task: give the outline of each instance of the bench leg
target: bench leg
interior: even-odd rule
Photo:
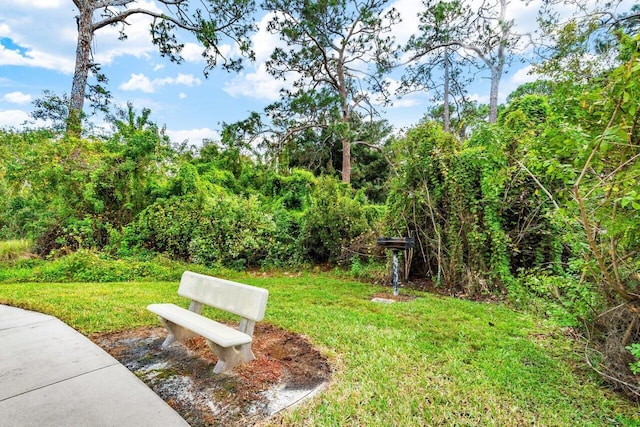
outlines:
[[[255,357],[252,352],[249,344],[239,346],[227,347],[222,347],[214,342],[207,340],[208,345],[216,355],[219,360],[214,368],[213,373],[218,374],[232,370],[235,366],[241,363],[247,363],[255,359]]]
[[[159,316],[158,318],[165,328],[167,329],[168,333],[167,337],[163,343],[161,348],[165,348],[167,347],[176,341],[183,341],[191,338],[197,336],[197,334],[195,334],[189,330],[184,328],[183,327],[165,319]]]
[[[250,344],[241,345],[239,349],[241,359],[244,363],[248,363],[256,359],[256,358],[251,348],[251,344],[249,343]]]

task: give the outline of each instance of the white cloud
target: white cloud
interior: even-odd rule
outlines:
[[[195,77],[191,74],[184,74],[180,73],[177,78],[173,79],[165,79],[167,84],[178,84],[185,85],[190,87],[197,86],[201,85],[201,80]]]
[[[155,46],[153,46],[149,32],[149,26],[151,21],[151,17],[140,15],[132,15],[127,22],[129,23],[124,30],[127,37],[125,40],[119,40],[120,32],[121,27],[106,27],[96,32],[94,36],[95,61],[101,64],[112,64],[117,57],[129,56],[140,58],[150,59],[156,50]]]
[[[147,93],[153,93],[155,89],[153,84],[144,74],[140,73],[141,74],[131,74],[130,80],[120,85],[119,89],[127,91],[134,91],[138,90]]]
[[[393,30],[393,34],[396,39],[396,43],[403,45],[409,40],[410,36],[418,31],[419,23],[419,14],[424,8],[423,3],[415,0],[398,0],[391,4],[400,14],[402,21],[400,24],[395,26]]]
[[[0,36],[5,39],[0,47],[0,65],[20,66],[53,70],[65,73],[71,73],[74,67],[75,37],[77,31],[74,17],[75,9],[62,4],[67,2],[43,0],[36,1],[30,0],[3,0],[3,5],[8,1],[11,5],[3,8],[0,26]]]
[[[9,37],[10,33],[11,35],[11,30],[9,26],[5,23],[0,23],[0,37]]]
[[[271,54],[276,47],[286,47],[286,43],[279,38],[279,36],[272,34],[267,30],[268,23],[273,19],[276,13],[270,12],[262,17],[258,24],[258,31],[252,36],[253,50],[255,54],[255,63],[247,67],[246,71],[225,82],[223,90],[230,95],[236,98],[245,97],[270,101],[274,101],[280,98],[280,89],[284,87],[292,87],[289,82],[277,80],[272,75],[267,72],[266,65],[266,61],[270,58]]]
[[[182,99],[186,99],[187,97],[187,96],[184,92],[180,92],[179,94],[179,98]]]
[[[0,127],[16,127],[18,126],[30,118],[29,114],[21,110],[0,110]]]
[[[59,71],[66,73],[72,73],[74,66],[74,61],[70,58],[61,57],[54,53],[47,53],[34,49],[27,49],[24,54],[17,50],[8,49],[4,46],[0,44],[0,65],[36,67]]]
[[[15,7],[27,10],[40,9],[56,9],[65,5],[68,2],[65,0],[2,0],[5,6]]]
[[[258,66],[255,72],[249,73],[242,73],[230,81],[225,83],[223,90],[227,93],[234,97],[241,97],[241,96],[274,101],[280,98],[280,89],[285,86],[287,82],[277,80],[270,74],[266,71],[266,65],[263,63]]]
[[[181,52],[181,56],[183,57],[186,62],[196,63],[200,63],[204,61],[202,54],[203,49],[201,45],[194,43],[189,42],[184,44],[184,46]]]
[[[405,108],[411,108],[426,104],[425,103],[424,95],[412,94],[414,95],[407,95],[401,98],[397,98],[393,100],[393,104],[388,109]]]
[[[191,144],[199,146],[202,146],[203,140],[207,139],[208,140],[219,141],[220,137],[219,133],[209,128],[200,128],[202,129],[180,130],[167,130],[166,132],[167,134],[173,142],[180,143],[186,140]]]
[[[267,29],[268,23],[274,18],[275,13],[271,12],[262,17],[258,24],[258,30],[252,37],[253,48],[256,58],[256,63],[261,63],[268,60],[271,54],[276,47],[285,47],[286,43],[280,39],[278,35],[271,34]]]
[[[184,74],[180,73],[176,78],[171,77],[159,78],[151,80],[143,74],[131,74],[130,79],[119,86],[119,89],[126,91],[141,91],[147,93],[154,93],[158,87],[161,87],[167,85],[184,85],[189,87],[198,86],[201,84],[201,80],[195,77],[191,74]]]
[[[17,6],[27,9],[33,8],[38,9],[55,9],[60,7],[67,3],[65,0],[4,0],[4,1]]]
[[[530,65],[528,65],[518,70],[509,78],[509,85],[516,87],[521,85],[525,83],[536,81],[540,76],[532,71],[533,67]]]
[[[507,9],[507,19],[513,19],[516,26],[516,30],[519,34],[532,33],[538,28],[537,19],[537,14],[542,5],[542,0],[533,0],[528,2],[520,1],[515,1],[508,4]]]
[[[3,100],[10,103],[19,104],[25,104],[30,103],[32,99],[31,95],[25,94],[19,91],[14,91],[16,92],[12,92],[5,94],[2,98]]]
[[[486,95],[481,95],[477,93],[473,93],[468,95],[468,99],[478,102],[480,104],[489,104],[489,102],[490,98],[488,94]]]
[[[24,111],[20,110],[0,110],[0,128],[17,128],[21,126],[25,122],[31,120],[30,115]]]

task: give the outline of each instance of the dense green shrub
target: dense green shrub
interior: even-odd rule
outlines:
[[[265,267],[273,267],[296,266],[300,265],[306,262],[301,240],[301,235],[303,212],[287,210],[280,206],[273,213],[273,219],[275,228],[270,238],[267,248],[267,255],[261,264]]]
[[[304,252],[309,259],[315,262],[333,262],[339,257],[344,247],[349,245],[353,239],[369,230],[370,226],[367,220],[363,203],[354,197],[353,191],[349,185],[341,183],[336,179],[331,177],[321,177],[316,180],[316,185],[312,192],[310,206],[304,213],[302,224],[302,244]]]
[[[311,172],[299,169],[293,169],[290,175],[284,176],[272,172],[268,174],[261,190],[265,196],[272,199],[275,206],[292,211],[301,211],[307,208],[309,205],[312,189],[316,180]]]
[[[272,218],[263,208],[256,197],[246,198],[221,192],[207,197],[183,196],[160,200],[143,211],[134,223],[127,227],[123,234],[123,250],[140,249],[166,254],[179,259],[208,264],[220,264],[239,268],[251,265],[256,265],[267,256],[270,238],[275,228]]]
[[[509,300],[516,307],[549,316],[564,326],[581,327],[592,318],[603,304],[603,300],[596,287],[588,283],[583,283],[570,274],[550,274],[546,271],[539,269],[532,269],[528,271],[523,270],[518,278],[512,282],[509,288]]]
[[[510,131],[491,126],[480,127],[469,140],[462,143],[433,123],[426,123],[409,131],[406,137],[395,144],[401,163],[397,176],[391,181],[391,189],[388,201],[390,223],[394,232],[415,237],[418,243],[411,265],[413,274],[427,278],[444,287],[467,293],[502,293],[515,283],[514,275],[524,266],[531,268],[552,264],[560,255],[561,248],[553,244],[555,230],[547,214],[551,204],[544,194],[537,191],[536,184],[512,155],[519,152],[520,146],[528,141],[523,133],[519,139]],[[535,133],[535,124],[546,117],[546,103],[532,96],[535,114],[532,119],[520,109],[508,110],[503,116],[506,120],[510,120],[515,130],[525,128]]]
[[[166,254],[171,257],[183,260],[190,260],[189,244],[193,238],[194,232],[199,226],[201,220],[200,216],[203,212],[203,203],[200,198],[192,196],[175,196],[168,199],[160,199],[140,213],[134,222],[124,228],[118,249],[121,254],[130,251],[136,252],[143,250]]]
[[[264,208],[255,196],[244,197],[222,194],[218,196],[206,199],[198,226],[194,231],[193,238],[189,245],[189,252],[193,261],[208,264],[218,263],[235,268],[241,268],[258,265],[267,256],[270,239],[275,229],[275,225],[271,216]]]

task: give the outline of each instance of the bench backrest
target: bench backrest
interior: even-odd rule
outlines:
[[[268,291],[264,289],[188,271],[185,271],[182,276],[178,292],[182,296],[201,303],[236,314],[243,318],[255,321],[261,321],[264,317],[268,295]]]

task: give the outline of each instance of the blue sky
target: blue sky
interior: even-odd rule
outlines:
[[[150,41],[148,17],[133,17],[127,29],[128,40],[119,42],[117,28],[105,28],[97,33],[93,48],[95,58],[109,79],[109,87],[116,105],[125,105],[129,100],[138,110],[144,107],[152,109],[152,121],[166,126],[169,136],[178,143],[186,139],[197,145],[204,138],[217,139],[221,122],[232,122],[246,118],[251,111],[260,111],[276,99],[282,83],[273,79],[266,72],[264,63],[278,40],[266,32],[266,16],[260,23],[260,31],[253,37],[257,61],[248,65],[241,74],[230,74],[220,70],[213,70],[207,79],[203,74],[204,63],[194,39],[185,39],[184,62],[178,66],[159,56]],[[71,0],[0,0],[0,110],[0,127],[21,128],[24,121],[29,119],[33,100],[40,97],[45,89],[58,94],[70,92],[76,45],[76,26],[74,18],[77,12]],[[430,106],[430,94],[420,93],[394,100],[394,105],[383,109],[383,116],[398,128],[409,126],[417,122]],[[400,11],[403,21],[394,31],[397,41],[404,42],[418,27],[417,13],[422,5],[419,0],[397,0],[392,4]],[[515,19],[520,32],[531,31],[535,23],[535,14],[541,0],[526,3],[516,0],[509,7],[509,18]],[[525,64],[516,61],[501,82],[501,100],[520,84],[532,79]],[[488,101],[489,75],[485,73],[479,76],[471,91],[471,96],[482,102]],[[156,7],[152,0],[136,2],[142,7]],[[225,46],[230,52],[234,47]]]

